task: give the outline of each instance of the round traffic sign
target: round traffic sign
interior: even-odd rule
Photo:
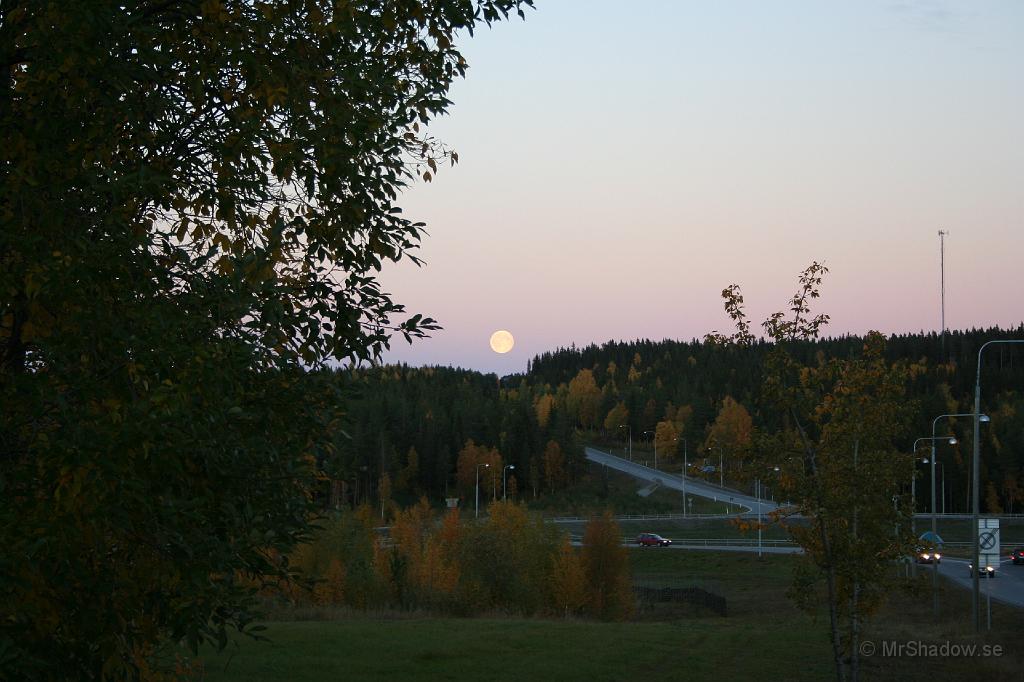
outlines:
[[[994,534],[990,532],[984,532],[979,537],[979,547],[984,550],[992,549],[996,544],[996,538]]]

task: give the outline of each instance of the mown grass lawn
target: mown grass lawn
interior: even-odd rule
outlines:
[[[568,681],[641,680],[648,682],[676,680],[834,680],[824,604],[816,620],[797,609],[787,597],[795,557],[744,555],[726,552],[632,549],[630,555],[635,581],[654,586],[702,586],[728,599],[728,616],[722,617],[697,608],[642,610],[632,623],[603,623],[581,620],[506,618],[446,618],[327,610],[279,613],[285,619],[267,622],[269,642],[238,638],[224,652],[203,654],[204,672],[200,679],[218,682],[361,680],[564,680]],[[941,618],[933,619],[927,581],[921,576],[916,590],[897,590],[866,627],[863,637],[877,643],[877,655],[863,660],[863,680],[1024,680],[1024,615],[1021,610],[993,604],[993,632],[975,635],[968,619],[970,594],[943,581]],[[882,641],[903,642],[1001,644],[1004,655],[990,658],[881,657]]]
[[[337,620],[267,623],[270,643],[238,639],[224,653],[204,656],[207,681],[256,682],[267,680],[471,680],[646,680],[759,679],[828,680],[831,668],[824,627],[798,611],[785,597],[792,569],[791,557],[770,556],[759,562],[753,555],[632,548],[630,555],[635,580],[652,585],[701,586],[727,598],[730,612],[727,617],[686,609],[639,613],[637,622],[623,623],[512,618],[408,618],[345,613]]]
[[[592,682],[633,679],[649,681],[718,679],[817,680],[828,679],[830,671],[826,639],[809,621],[787,629],[770,628],[766,622],[715,618],[663,623],[607,623],[513,619],[407,619],[391,620],[358,617],[340,621],[278,622],[269,624],[270,642],[235,641],[224,653],[204,656],[206,679],[215,682],[238,682],[350,680],[550,680]]]

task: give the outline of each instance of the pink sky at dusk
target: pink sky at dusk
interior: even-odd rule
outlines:
[[[428,223],[421,269],[404,262],[383,271],[383,287],[410,310],[436,318],[446,328],[411,346],[396,338],[386,361],[462,366],[503,374],[525,371],[529,357],[562,346],[638,338],[699,338],[712,329],[728,330],[719,292],[733,281],[742,286],[751,320],[758,321],[786,304],[798,272],[815,259],[831,268],[817,309],[833,316],[827,334],[937,330],[939,326],[939,228],[951,232],[946,241],[946,319],[948,328],[1020,324],[1024,315],[1024,2],[754,2],[700,3],[661,1],[638,3],[537,0],[538,10],[463,41],[470,74],[451,91],[452,113],[431,126],[431,132],[458,151],[461,163],[410,189],[400,200],[407,216]],[[501,356],[489,350],[488,338],[498,328],[514,333],[516,348]]]

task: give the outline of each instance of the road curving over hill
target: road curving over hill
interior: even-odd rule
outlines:
[[[732,489],[720,487],[699,479],[685,476],[685,485],[682,476],[669,474],[610,454],[588,446],[584,448],[586,457],[590,461],[600,464],[629,475],[641,481],[658,484],[663,487],[681,492],[685,489],[686,494],[745,507],[747,511],[735,514],[740,515],[758,514],[758,505],[762,514],[767,514],[777,509],[778,505],[769,500],[761,500]]]

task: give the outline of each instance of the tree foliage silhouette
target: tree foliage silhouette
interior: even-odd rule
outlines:
[[[245,576],[288,576],[287,550],[306,537],[342,403],[336,383],[304,371],[330,360],[374,361],[396,332],[411,340],[437,327],[433,319],[407,313],[382,290],[376,276],[382,263],[412,256],[424,226],[402,216],[398,193],[417,178],[428,180],[457,155],[424,133],[424,125],[449,107],[446,92],[468,66],[455,45],[456,36],[530,6],[530,0],[409,1],[130,0],[77,3],[10,1],[0,5],[0,501],[0,650],[8,679],[131,679],[155,676],[153,650],[163,638],[225,645],[228,626],[246,629],[252,617]]]

